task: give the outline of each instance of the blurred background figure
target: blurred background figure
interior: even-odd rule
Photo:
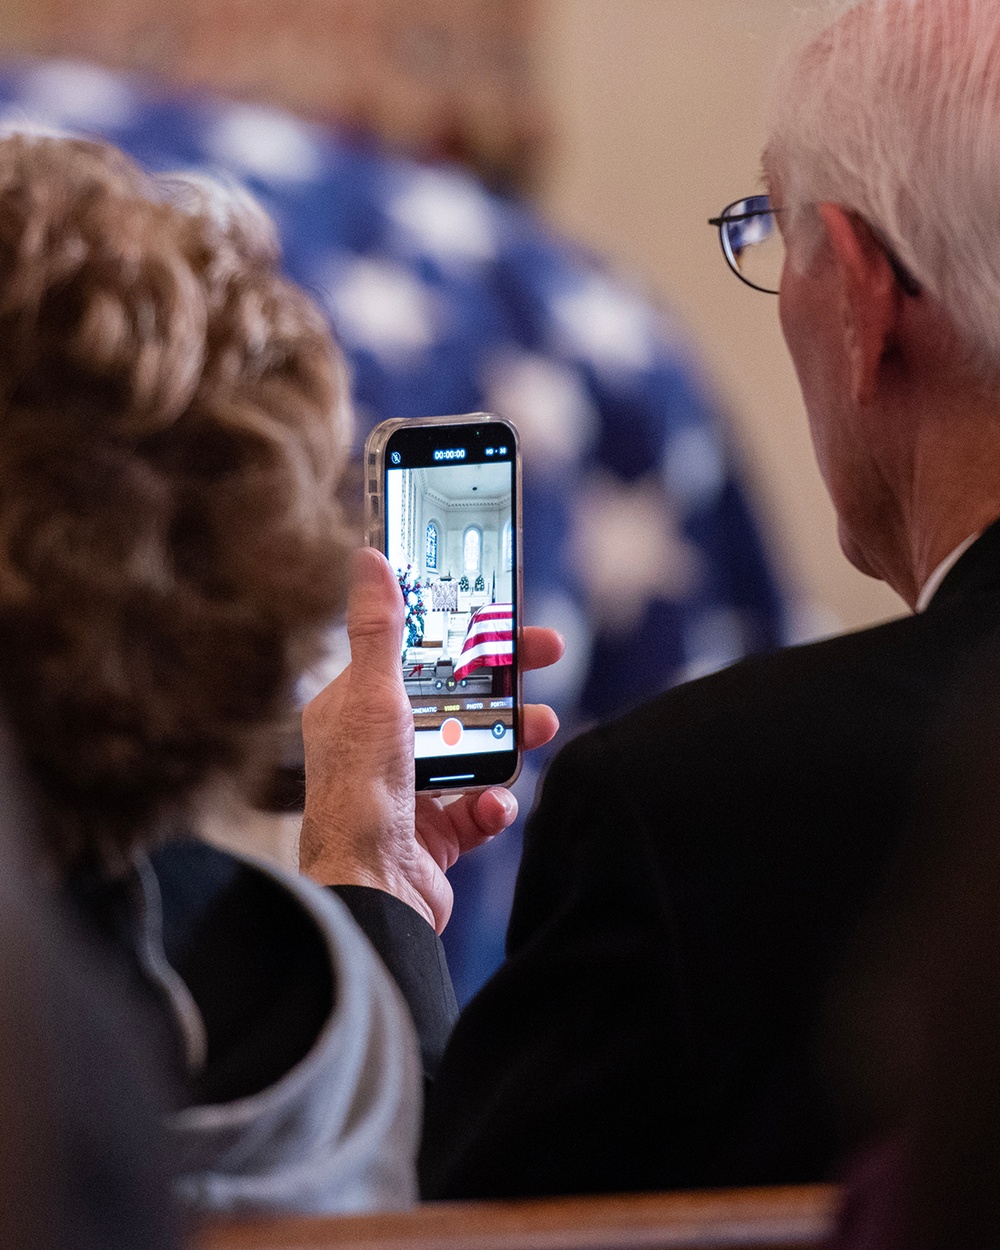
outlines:
[[[21,1250],[137,1250],[163,1250],[180,1245],[180,1223],[170,1195],[171,1171],[162,1128],[169,1082],[166,1059],[144,1031],[135,1003],[113,970],[39,886],[33,863],[36,811],[27,791],[20,760],[4,725],[0,725],[0,1245]]]
[[[327,310],[353,371],[357,450],[371,425],[384,418],[496,409],[518,423],[524,447],[525,616],[563,630],[568,658],[526,683],[528,696],[553,703],[567,732],[631,706],[662,688],[784,641],[794,630],[773,573],[771,549],[752,514],[725,407],[678,320],[588,252],[558,236],[519,197],[538,185],[549,142],[548,124],[530,62],[538,6],[523,0],[492,4],[306,3],[290,15],[258,2],[173,5],[52,0],[21,21],[14,42],[61,58],[11,63],[0,79],[0,117],[108,137],[150,168],[205,168],[245,183],[279,224],[287,272],[314,292]],[[514,832],[455,868],[457,908],[445,939],[460,998],[465,1000],[499,962],[520,843]],[[542,760],[530,759],[517,786],[523,809],[530,805]],[[262,824],[262,838],[287,859],[287,840]],[[204,91],[208,85],[241,95],[239,103]],[[417,164],[390,152],[404,148],[428,160]]]

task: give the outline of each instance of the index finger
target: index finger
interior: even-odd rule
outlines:
[[[561,635],[552,629],[535,626],[527,626],[522,629],[520,639],[520,659],[522,671],[526,671],[548,667],[558,661],[565,651],[565,642]]]

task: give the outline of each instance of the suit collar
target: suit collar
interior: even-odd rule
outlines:
[[[961,557],[978,539],[983,531],[978,531],[968,537],[943,559],[933,571],[919,592],[914,609],[915,613],[919,614],[925,610],[937,592],[947,575]]]
[[[930,612],[954,598],[989,589],[1000,590],[1000,520],[992,523],[959,559],[947,574],[925,610]]]

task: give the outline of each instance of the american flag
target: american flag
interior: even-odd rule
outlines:
[[[463,645],[459,663],[454,671],[454,678],[460,680],[469,675],[474,669],[484,666],[497,667],[513,665],[513,609],[510,603],[494,603],[478,608],[470,622]]]

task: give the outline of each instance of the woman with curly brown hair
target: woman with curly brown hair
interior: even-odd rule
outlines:
[[[274,232],[250,198],[195,177],[151,178],[108,145],[55,136],[9,134],[0,144],[0,694],[42,811],[43,860],[64,879],[77,909],[128,969],[137,992],[177,1046],[179,1105],[170,1122],[182,1196],[202,1209],[352,1209],[405,1204],[413,1198],[412,1164],[419,1112],[419,1077],[411,1024],[394,987],[344,908],[329,891],[189,839],[202,796],[224,778],[254,789],[287,717],[296,681],[317,656],[346,589],[346,533],[335,496],[348,430],[345,371],[320,312],[305,294],[280,276]]]

